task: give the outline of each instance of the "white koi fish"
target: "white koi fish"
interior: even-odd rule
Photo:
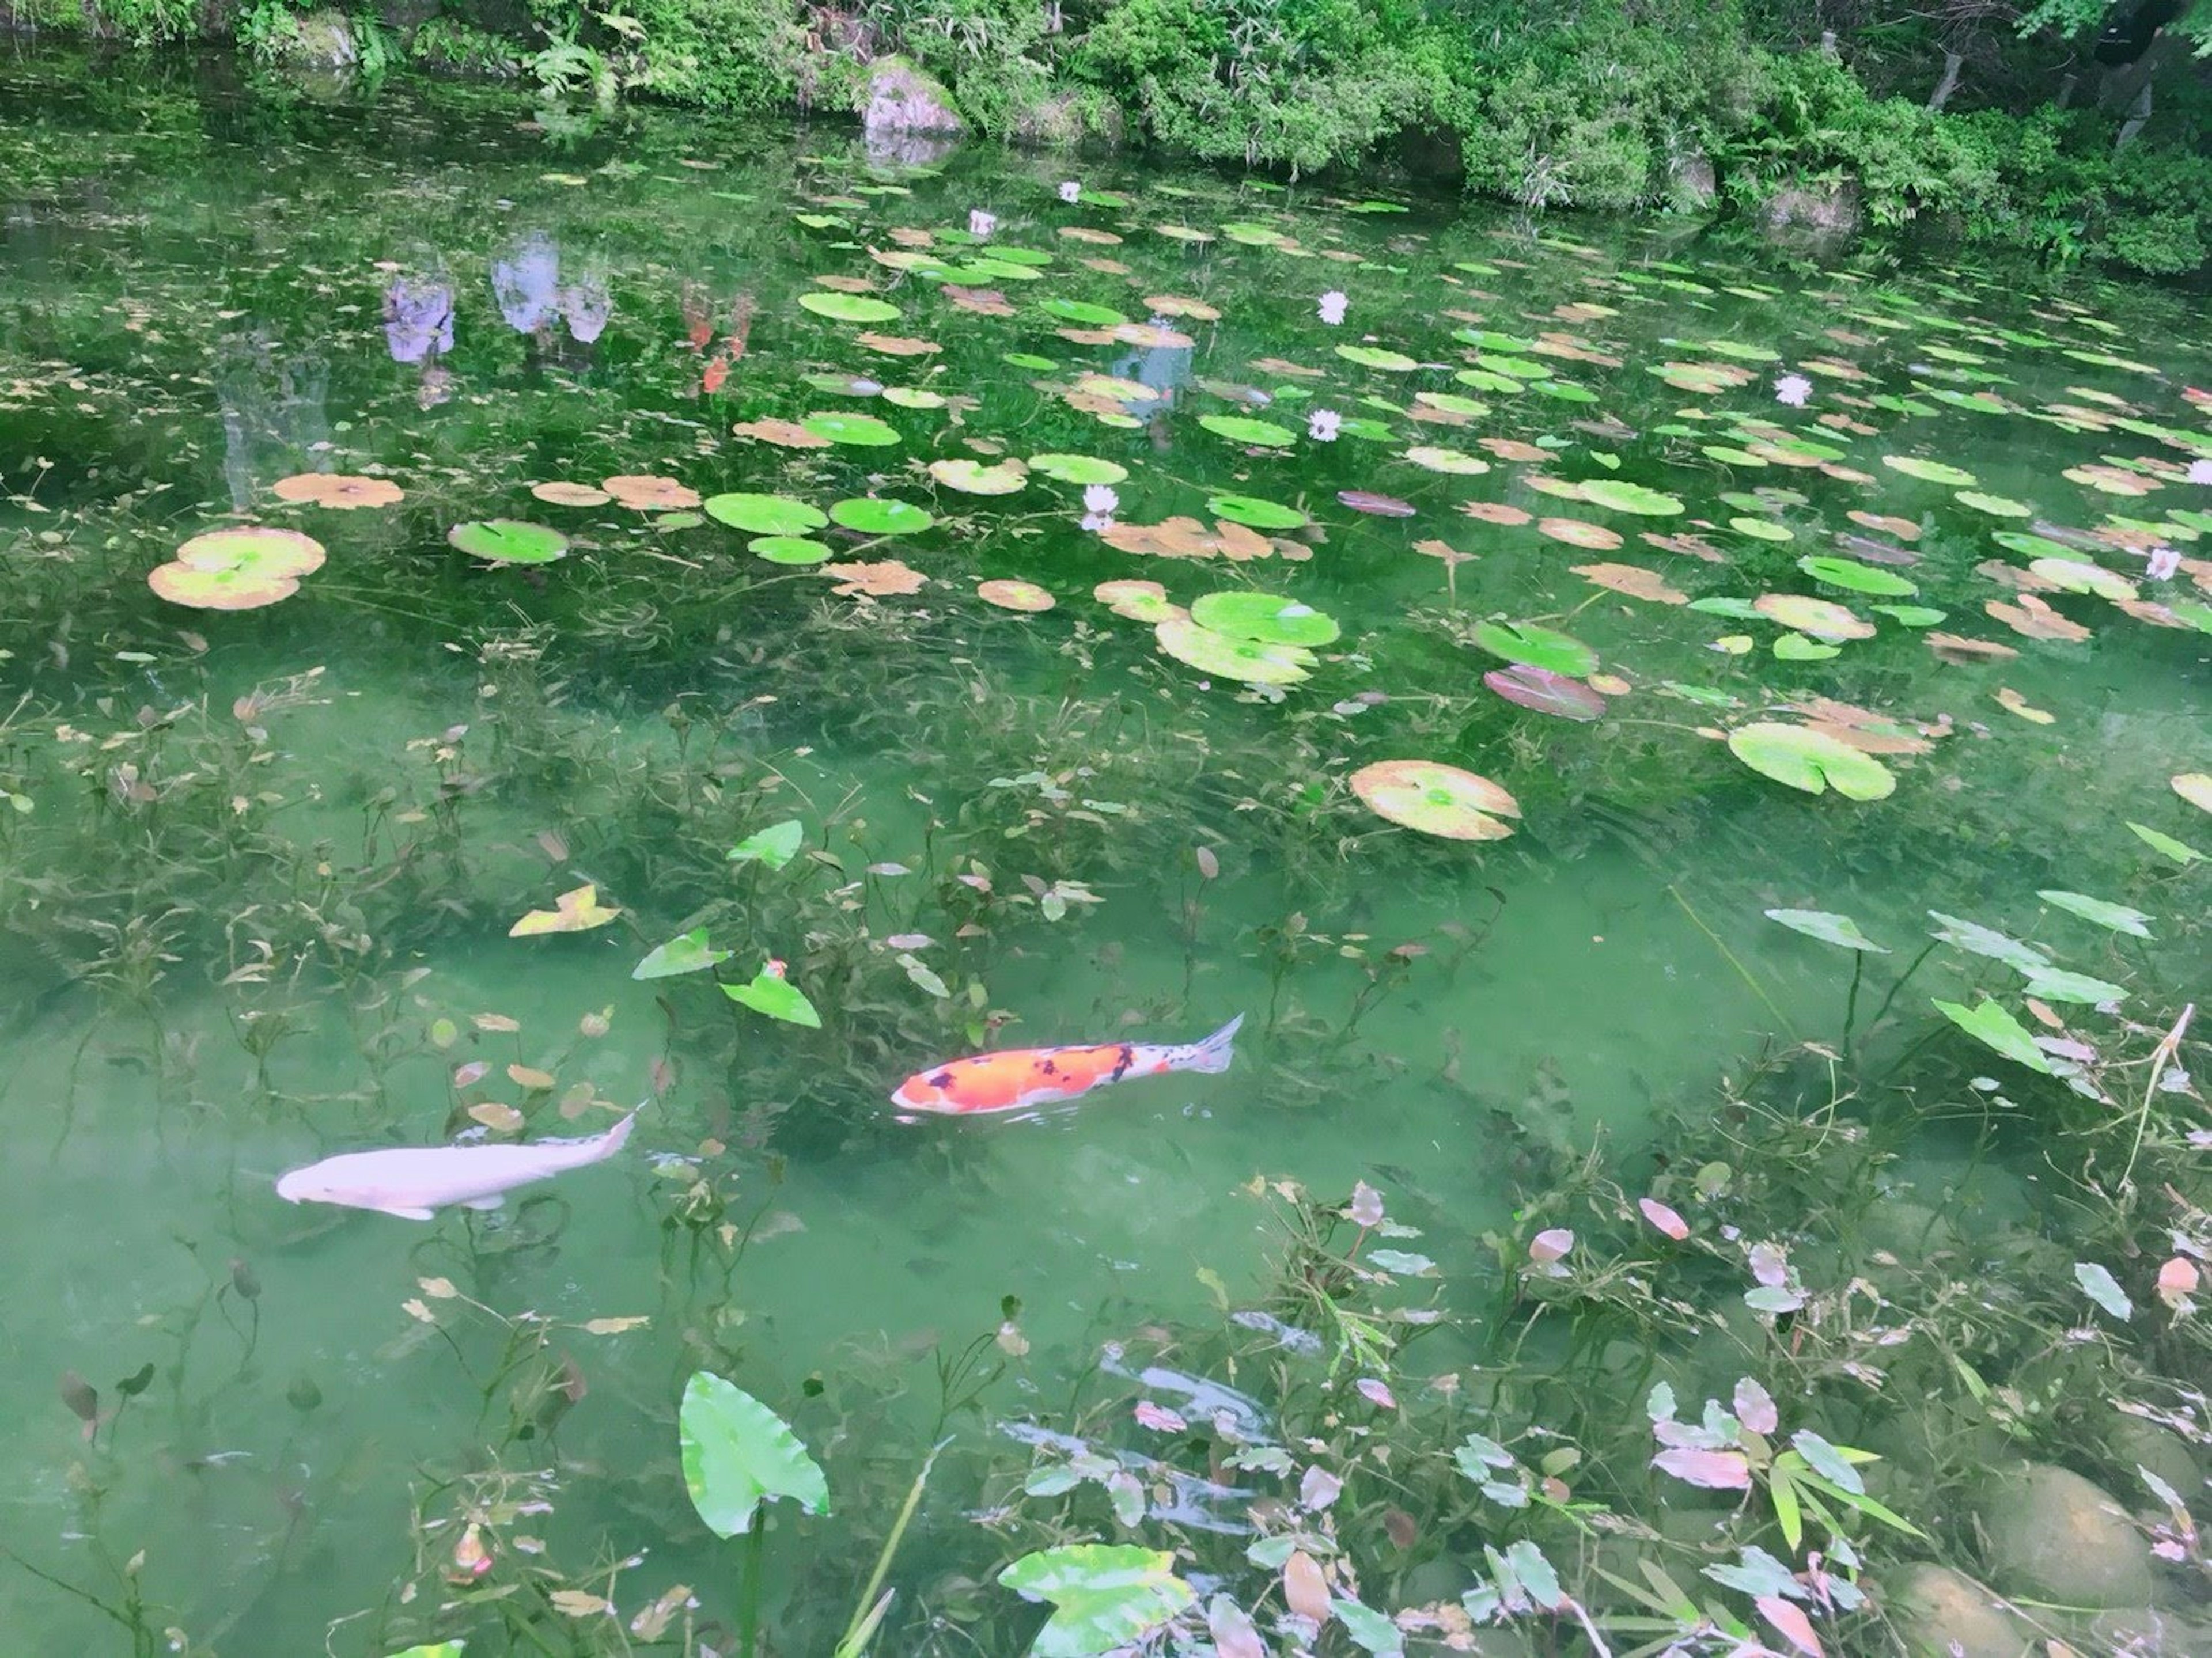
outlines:
[[[455,1204],[478,1210],[497,1210],[508,1190],[611,1157],[624,1146],[637,1114],[635,1110],[603,1133],[584,1139],[510,1144],[397,1148],[338,1155],[285,1174],[276,1182],[276,1194],[289,1202],[313,1201],[373,1211],[410,1220],[431,1221],[437,1208]]]

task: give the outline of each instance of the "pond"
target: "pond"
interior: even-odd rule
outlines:
[[[872,155],[854,130],[543,110],[496,88],[232,86],[208,66],[28,57],[0,66],[0,1098],[9,1130],[5,1619],[21,1652],[827,1653],[886,1592],[881,1654],[1678,1649],[1887,1650],[1954,1619],[2191,1649],[2208,1366],[2190,1295],[2211,1237],[2198,1092],[2212,799],[2212,364],[2199,297],[1869,253],[1821,262],[1674,221],[1522,220],[1416,194],[1011,154]],[[277,1194],[277,1177],[341,1152],[599,1136],[637,1113],[605,1158],[425,1221]],[[2097,1582],[1996,1533],[2063,1475],[2111,1492]],[[959,1077],[963,1054],[1107,1046]],[[1232,1058],[1142,1046],[1194,1044],[1240,1015]],[[2006,1606],[1938,1604],[1986,1577]]]

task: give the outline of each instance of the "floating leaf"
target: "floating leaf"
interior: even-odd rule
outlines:
[[[818,315],[837,321],[871,324],[896,319],[902,314],[897,307],[882,301],[853,294],[808,292],[799,295],[799,306]]]
[[[2185,866],[2207,856],[2184,842],[2148,826],[2129,821],[2126,826],[2148,845],[2178,864]]]
[[[2030,975],[2024,993],[2032,998],[2103,1006],[2125,999],[2125,987],[2086,975],[2055,968],[2046,968]]]
[[[1233,590],[1206,594],[1193,602],[1189,611],[1193,623],[1233,639],[1312,647],[1330,643],[1338,638],[1340,630],[1334,619],[1298,601],[1246,590]]]
[[[1646,1221],[1670,1239],[1679,1242],[1688,1238],[1690,1228],[1680,1213],[1668,1206],[1650,1198],[1638,1199],[1638,1206]]]
[[[2110,930],[2140,938],[2151,937],[2148,924],[2150,918],[2144,912],[2075,892],[2056,890],[2043,890],[2038,894],[2045,902]]]
[[[1118,484],[1128,477],[1127,469],[1117,463],[1095,457],[1061,453],[1049,453],[1030,457],[1027,464],[1030,469],[1059,481],[1084,486]]]
[[[1265,531],[1282,531],[1300,528],[1310,521],[1308,515],[1300,509],[1250,495],[1226,494],[1209,497],[1206,510],[1220,518],[1255,529]]]
[[[1607,705],[1605,697],[1582,680],[1525,664],[1516,664],[1506,668],[1491,671],[1483,675],[1485,685],[1504,699],[1531,710],[1577,721],[1591,721],[1601,717]]]
[[[721,988],[731,999],[776,1021],[816,1029],[821,1028],[820,1016],[809,999],[784,977],[781,963],[772,963],[763,968],[752,981],[743,985],[722,984]]]
[[[633,980],[643,981],[673,976],[708,969],[728,958],[732,952],[708,948],[707,929],[703,926],[678,937],[650,950],[632,972]]]
[[[809,415],[800,423],[805,431],[830,442],[854,446],[889,446],[899,442],[897,430],[875,416],[862,414],[833,411]]]
[[[447,541],[463,553],[495,563],[546,564],[562,558],[568,547],[568,537],[549,527],[509,519],[458,524],[448,531]]]
[[[1653,1466],[1677,1479],[1700,1488],[1720,1490],[1748,1490],[1751,1485],[1749,1461],[1740,1452],[1677,1446],[1660,1452],[1653,1460]]]
[[[1978,923],[1932,910],[1927,913],[1940,924],[1936,937],[1953,945],[2004,963],[2030,975],[2050,969],[2052,963],[2041,951]]]
[[[1023,489],[1028,471],[1023,462],[1011,458],[987,465],[966,458],[939,459],[931,463],[928,470],[939,483],[959,492],[986,496],[1010,495]]]
[[[2172,790],[2185,800],[2208,812],[2212,812],[2212,774],[2197,773],[2185,773],[2172,776],[2170,780]]]
[[[1443,838],[1472,841],[1508,838],[1513,830],[1501,817],[1521,816],[1518,804],[1508,792],[1490,780],[1442,762],[1408,760],[1374,762],[1352,774],[1348,783],[1355,795],[1379,816],[1401,825]]]
[[[1679,514],[1685,510],[1683,502],[1676,497],[1632,482],[1611,478],[1586,480],[1577,487],[1580,498],[1595,505],[1615,511],[1639,515],[1659,516]]]
[[[1808,910],[1776,908],[1764,911],[1768,918],[1809,937],[1847,949],[1879,953],[1889,953],[1887,947],[1877,944],[1866,936],[1853,918],[1841,914]]]
[[[824,543],[804,537],[792,536],[763,536],[748,543],[748,550],[766,562],[790,567],[805,567],[822,564],[835,556],[835,550]]]
[[[2075,1264],[2073,1270],[2076,1282],[2087,1296],[2112,1317],[2124,1322],[2131,1319],[2133,1309],[2131,1302],[2108,1269],[2098,1263],[2080,1262]]]
[[[1174,1555],[1125,1545],[1080,1544],[1059,1546],[1024,1556],[1001,1571],[998,1582],[1029,1600],[1050,1602],[1054,1611],[1030,1648],[1030,1658],[1097,1658],[1137,1646],[1196,1601],[1196,1592],[1172,1571]]]
[[[1799,568],[1821,582],[1869,595],[1892,597],[1911,596],[1917,591],[1915,584],[1888,571],[1853,560],[1816,555],[1800,559]]]
[[[1971,489],[1977,482],[1973,474],[1942,463],[1915,458],[1887,455],[1882,458],[1884,465],[1908,477],[1954,489]]]
[[[1933,1005],[1955,1024],[1997,1053],[2032,1070],[2050,1075],[2051,1066],[2030,1034],[2009,1011],[1986,997],[1972,1009],[1937,999]]]
[[[1752,603],[1753,610],[1759,615],[1794,630],[1824,640],[1845,641],[1872,637],[1876,629],[1841,604],[1802,594],[1764,594]]]
[[[1258,447],[1285,447],[1296,442],[1296,434],[1285,427],[1251,417],[1212,414],[1200,416],[1200,426],[1231,441]]]
[[[622,506],[637,511],[667,512],[697,507],[702,502],[698,493],[675,479],[649,475],[623,475],[605,478],[602,486],[611,500]]]
[[[727,862],[759,862],[771,870],[782,870],[794,859],[803,842],[805,829],[801,820],[785,820],[751,834],[730,849],[726,856]]]
[[[1849,799],[1869,802],[1885,798],[1895,789],[1895,777],[1877,759],[1819,730],[1776,722],[1754,722],[1729,734],[1729,747],[1746,765],[1776,781],[1814,795],[1832,788]]]
[[[686,1489],[701,1519],[716,1535],[726,1538],[750,1532],[763,1501],[790,1497],[815,1515],[827,1512],[829,1499],[825,1475],[787,1424],[765,1405],[720,1376],[703,1370],[693,1373],[686,1384],[679,1415],[681,1462]]]
[[[295,504],[311,504],[335,509],[351,509],[388,506],[404,500],[404,490],[386,479],[345,474],[308,472],[278,480],[271,488],[278,498]]]
[[[1507,660],[1575,677],[1586,677],[1600,665],[1597,652],[1577,639],[1533,623],[1486,621],[1475,629],[1473,641],[1483,649]]]
[[[732,491],[709,497],[703,503],[703,511],[716,521],[752,534],[773,537],[798,537],[823,526],[830,521],[825,514],[808,503],[784,496]]]
[[[1162,652],[1203,672],[1254,683],[1285,685],[1304,679],[1316,659],[1310,651],[1298,646],[1233,638],[1202,626],[1186,615],[1161,619],[1155,626],[1155,636]]]
[[[525,937],[582,932],[606,925],[623,913],[618,908],[602,907],[598,901],[595,885],[585,885],[557,896],[554,910],[530,910],[509,929],[509,937]]]
[[[1048,590],[1034,583],[1018,580],[995,579],[978,582],[976,594],[987,603],[1001,609],[1027,613],[1038,613],[1054,609],[1056,601]]]

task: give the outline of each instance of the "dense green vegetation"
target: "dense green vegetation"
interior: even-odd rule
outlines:
[[[184,0],[16,0],[18,24],[153,43],[223,30],[258,58],[349,58],[371,70],[402,56],[436,67],[514,74],[556,97],[641,95],[731,112],[860,106],[871,61],[894,53],[934,76],[965,121],[994,137],[1067,142],[1134,134],[1206,160],[1305,173],[1396,152],[1412,135],[1424,169],[1527,207],[1701,209],[1714,198],[1754,214],[1781,198],[1799,215],[1889,228],[1931,221],[1972,242],[2027,247],[2059,262],[2093,258],[2169,276],[2201,270],[2212,239],[2212,8],[2191,4],[2154,36],[2172,1],[2046,0],[2027,6],[1948,4],[1928,10],[1868,0],[1806,8],[1771,0],[864,0],[848,8],[797,0],[436,0],[373,14],[297,10],[291,0],[249,0],[227,11]],[[2139,54],[2115,65],[2093,50],[2100,27],[2124,37],[2139,13],[2137,36],[2103,55]]]

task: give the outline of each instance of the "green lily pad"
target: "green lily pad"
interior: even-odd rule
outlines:
[[[1662,516],[1681,513],[1685,504],[1676,497],[1632,482],[1612,478],[1585,480],[1580,486],[1580,498],[1597,506],[1619,512],[1649,516]]]
[[[1568,635],[1532,623],[1494,621],[1481,623],[1474,631],[1474,641],[1480,648],[1505,659],[1577,678],[1585,677],[1596,671],[1601,660],[1595,649]]]
[[[1972,1009],[1935,998],[1934,1005],[1955,1024],[1998,1054],[2039,1073],[2051,1074],[2051,1066],[2031,1035],[2008,1011],[1986,997]]]
[[[702,926],[673,938],[653,950],[638,964],[632,973],[633,980],[646,981],[706,970],[728,958],[732,952],[709,948],[707,929]]]
[[[825,1513],[830,1504],[825,1475],[787,1424],[757,1400],[711,1372],[698,1371],[687,1382],[679,1413],[681,1463],[687,1491],[702,1521],[717,1535],[726,1538],[750,1532],[763,1501],[790,1497],[811,1513]]]
[[[1054,360],[1029,353],[1009,353],[1002,355],[1002,360],[1011,366],[1037,373],[1049,373],[1057,371],[1059,365]]]
[[[935,521],[933,515],[923,508],[896,498],[866,496],[838,501],[829,508],[829,519],[843,528],[866,534],[915,535],[929,529]]]
[[[756,538],[748,544],[748,550],[765,561],[784,566],[802,567],[822,563],[835,556],[835,550],[825,543],[808,537],[792,536],[767,536]]]
[[[828,525],[830,518],[810,504],[789,497],[742,492],[732,492],[713,495],[702,503],[703,511],[713,519],[732,528],[757,535],[783,537],[797,536]]]
[[[1060,482],[1083,486],[1118,484],[1129,476],[1127,467],[1103,458],[1063,453],[1049,453],[1030,457],[1027,465],[1030,470]]]
[[[1231,441],[1258,447],[1285,447],[1296,443],[1296,434],[1283,426],[1247,416],[1210,414],[1200,416],[1200,426]]]
[[[775,965],[765,967],[746,984],[722,984],[722,991],[732,1000],[779,1022],[817,1029],[821,1028],[820,1016],[809,999],[794,986],[789,983]]]
[[[900,441],[896,429],[873,416],[836,411],[811,414],[799,422],[805,429],[836,444],[857,446],[890,446]]]
[[[2087,895],[2060,890],[2043,890],[2038,894],[2045,902],[2105,928],[2134,937],[2151,938],[2148,924],[2150,917],[2144,912]]]
[[[1334,349],[1337,356],[1359,365],[1392,372],[1410,372],[1421,367],[1418,359],[1387,349],[1364,345],[1338,345]]]
[[[2001,546],[2031,557],[2046,556],[2069,558],[2075,556],[2075,550],[2060,542],[2031,532],[2007,530],[1991,531],[1991,538]]]
[[[2027,504],[2008,498],[1972,490],[1960,490],[1954,496],[1961,505],[1991,516],[2008,518],[2027,518],[2033,515],[2033,508]]]
[[[1840,604],[1805,595],[1793,594],[1765,594],[1753,603],[1753,612],[1786,628],[1820,639],[1833,641],[1871,637],[1875,628]]]
[[[1912,457],[1886,455],[1881,459],[1885,465],[1908,477],[1954,489],[1972,489],[1978,481],[1972,473],[1943,463]]]
[[[896,406],[921,410],[936,409],[945,406],[946,400],[943,394],[923,389],[902,386],[889,386],[880,394],[883,400]]]
[[[897,307],[884,301],[859,295],[835,292],[809,292],[800,295],[799,304],[811,312],[833,320],[860,324],[872,324],[896,319],[902,314]]]
[[[2135,584],[2114,572],[2075,556],[2036,558],[2028,565],[2032,573],[2066,592],[2093,594],[2117,603],[2134,600],[2139,594]]]
[[[1778,543],[1795,540],[1795,533],[1789,527],[1769,519],[1745,515],[1731,517],[1729,522],[1730,526],[1741,533],[1755,539]]]
[[[524,564],[546,564],[562,557],[569,545],[568,537],[550,527],[518,520],[496,519],[459,524],[447,531],[450,544],[470,556],[496,562]]]
[[[1772,653],[1778,659],[1790,661],[1812,661],[1830,659],[1840,654],[1840,647],[1820,642],[1800,634],[1792,632],[1781,635],[1772,642]]]
[[[1304,604],[1282,597],[1243,590],[1212,592],[1195,600],[1190,607],[1191,619],[1200,626],[1234,639],[1312,647],[1328,644],[1339,637],[1340,629],[1334,619]]]
[[[1058,319],[1083,326],[1095,328],[1115,328],[1130,320],[1124,313],[1104,306],[1066,299],[1051,299],[1040,302],[1040,308]]]
[[[1406,451],[1402,458],[1412,464],[1431,471],[1449,475],[1475,476],[1489,472],[1492,469],[1490,462],[1455,448],[1434,446],[1418,446]]]
[[[1208,498],[1207,510],[1221,519],[1262,531],[1290,530],[1302,527],[1310,521],[1307,513],[1297,507],[1246,495],[1224,494]]]
[[[1137,1647],[1196,1602],[1196,1591],[1173,1572],[1174,1555],[1127,1545],[1069,1544],[1024,1556],[1000,1573],[999,1582],[1030,1600],[1050,1602],[1054,1611],[1029,1648],[1030,1658],[1097,1658]]]
[[[784,820],[752,834],[734,846],[726,855],[726,861],[738,863],[758,862],[771,870],[781,871],[796,857],[804,841],[805,826],[799,819]]]
[[[1807,936],[1844,948],[1866,952],[1889,953],[1888,949],[1870,940],[1851,917],[1838,913],[1780,908],[1764,911],[1766,917]]]
[[[1006,495],[1019,491],[1024,485],[1028,471],[1021,461],[1009,458],[988,465],[966,458],[940,459],[931,463],[928,470],[934,479],[943,486],[963,493],[988,496]]]
[[[1916,584],[1890,571],[1853,560],[1823,555],[1813,555],[1799,559],[1799,568],[1819,581],[1850,591],[1876,596],[1909,596],[1917,592]]]
[[[1895,604],[1880,604],[1871,607],[1877,612],[1888,616],[1905,628],[1922,629],[1936,626],[1947,619],[1947,612],[1923,606]]]
[[[1870,801],[1885,798],[1895,789],[1895,777],[1879,760],[1821,732],[1778,722],[1759,721],[1741,727],[1729,737],[1729,747],[1744,764],[1779,783],[1817,796],[1832,788],[1850,800]]]
[[[1316,659],[1304,647],[1232,638],[1200,625],[1188,616],[1171,616],[1156,623],[1154,632],[1161,651],[1206,674],[1253,683],[1282,685],[1303,681]]]

